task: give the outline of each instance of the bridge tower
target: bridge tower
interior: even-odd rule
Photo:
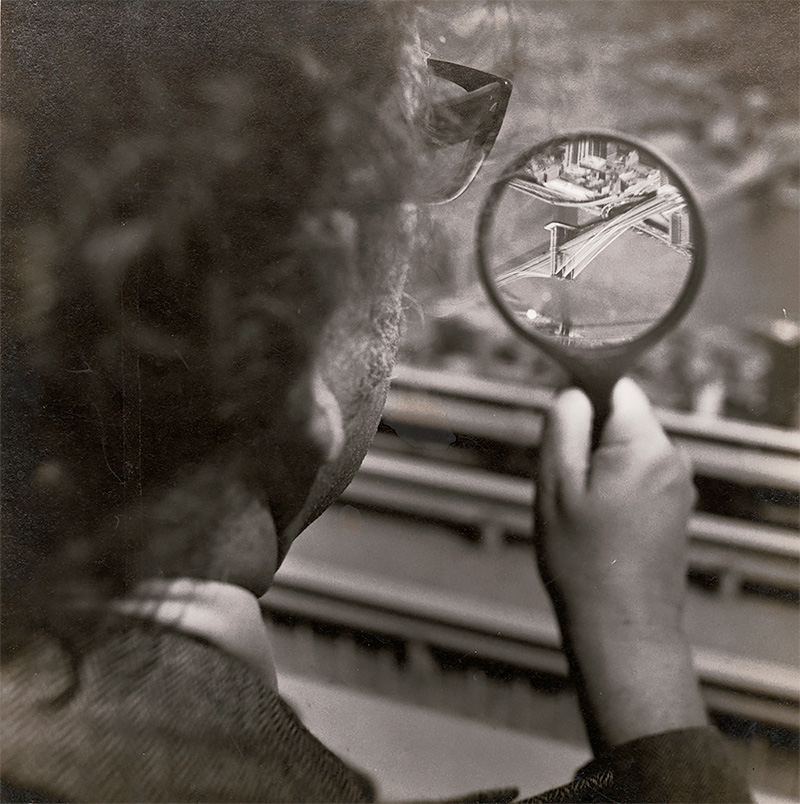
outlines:
[[[572,234],[578,227],[558,221],[552,221],[543,227],[550,232],[550,276],[559,276],[563,278],[572,278],[570,277],[564,277],[563,266],[563,255],[561,251],[561,246],[571,238]]]
[[[690,242],[689,219],[684,208],[672,213],[669,217],[669,241],[671,245],[678,246],[685,245]]]

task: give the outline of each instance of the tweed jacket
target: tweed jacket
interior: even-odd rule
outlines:
[[[205,802],[341,802],[372,801],[376,791],[368,778],[331,752],[309,732],[271,686],[248,665],[203,640],[141,621],[120,619],[95,645],[75,672],[62,648],[44,640],[20,652],[2,667],[2,801]],[[580,770],[573,783],[523,801],[626,801],[735,802],[751,800],[745,782],[728,755],[721,737],[711,729],[693,729],[646,738],[624,746]],[[520,802],[516,789],[463,795],[458,801]]]

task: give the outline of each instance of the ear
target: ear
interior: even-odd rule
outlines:
[[[296,383],[290,394],[283,423],[274,430],[258,455],[258,479],[273,516],[279,547],[279,563],[306,520],[297,519],[302,513],[316,481],[325,467],[335,464],[344,451],[345,441],[342,411],[336,398],[317,370],[312,369]]]
[[[336,461],[341,453],[344,445],[344,431],[342,413],[340,406],[336,398],[319,373],[315,371],[312,379],[310,391],[312,403],[308,421],[308,434],[312,442],[318,449],[325,463]]]

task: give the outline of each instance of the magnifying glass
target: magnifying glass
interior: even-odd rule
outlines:
[[[705,231],[695,198],[676,167],[646,144],[628,136],[599,131],[585,131],[557,136],[531,147],[513,160],[490,190],[479,217],[477,251],[480,276],[490,298],[512,329],[558,362],[591,399],[595,411],[593,439],[596,445],[610,409],[610,394],[617,381],[644,352],[674,327],[691,305],[701,284],[705,261]]]

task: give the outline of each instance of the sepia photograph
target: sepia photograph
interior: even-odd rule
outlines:
[[[4,0],[0,6],[0,327],[1,369],[0,802],[43,802],[649,802],[789,804],[800,801],[800,3],[788,0]]]

